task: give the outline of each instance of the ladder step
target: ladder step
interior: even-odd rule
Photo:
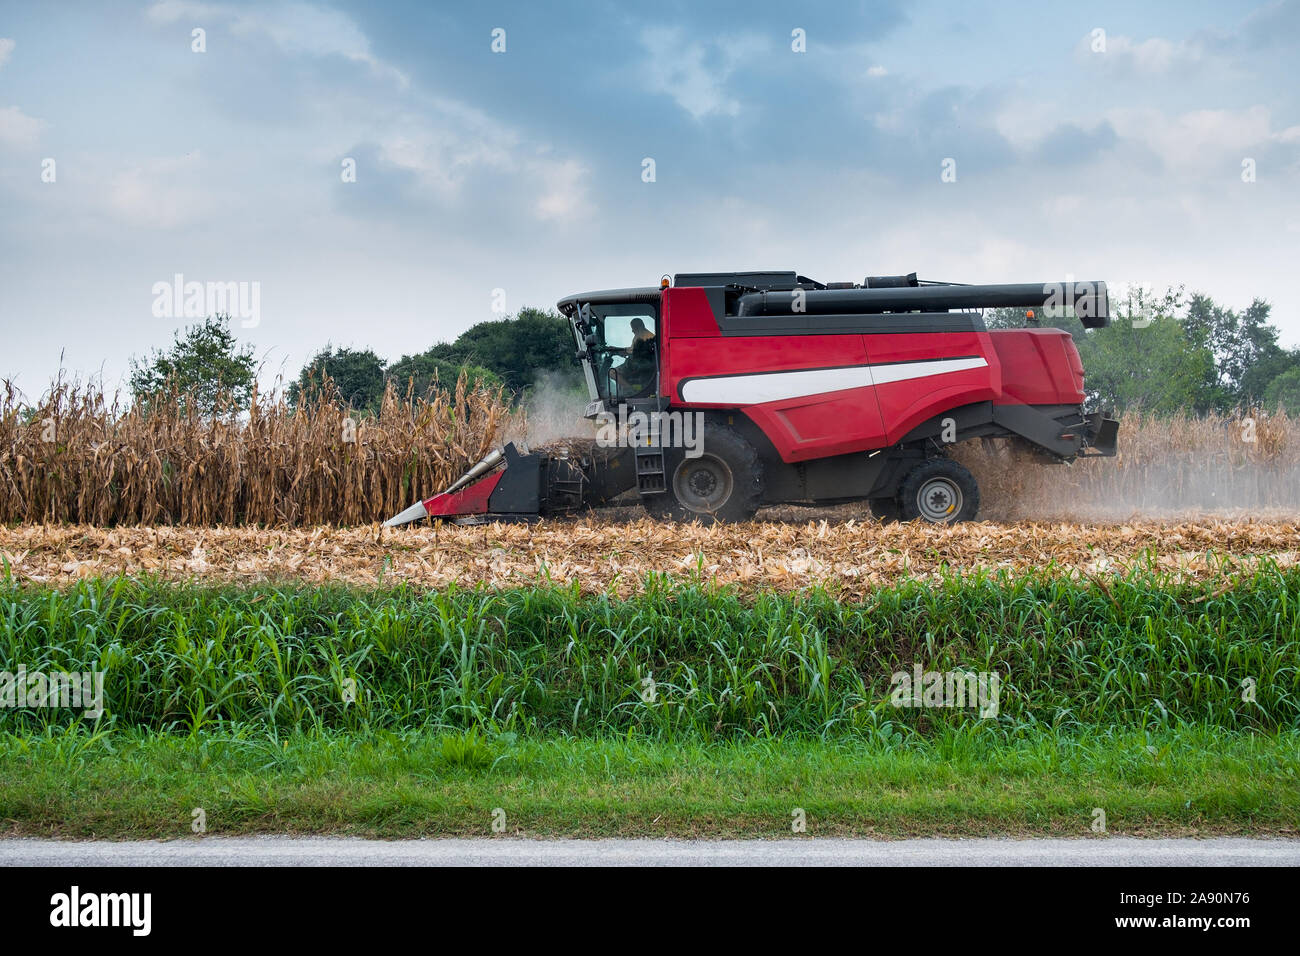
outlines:
[[[635,456],[635,467],[638,492],[642,494],[651,494],[662,493],[666,491],[665,465],[662,449],[656,448],[638,449]]]

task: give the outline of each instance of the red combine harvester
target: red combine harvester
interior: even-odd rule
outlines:
[[[1073,312],[1087,328],[1110,323],[1104,282],[974,285],[917,281],[916,275],[867,278],[862,284],[814,282],[793,272],[678,274],[671,285],[592,292],[564,298],[558,306],[571,322],[591,397],[585,415],[602,424],[595,447],[525,454],[511,444],[489,455],[446,491],[415,505],[386,522],[391,526],[428,517],[467,520],[527,519],[598,507],[635,488],[649,514],[671,520],[744,521],[766,504],[832,504],[865,499],[880,517],[948,522],[973,519],[979,508],[979,490],[970,472],[947,456],[949,446],[973,438],[1011,438],[1061,463],[1086,455],[1115,455],[1118,422],[1085,412],[1083,366],[1070,334],[1051,327],[987,331],[980,309],[1003,307],[1027,308],[1027,319]]]

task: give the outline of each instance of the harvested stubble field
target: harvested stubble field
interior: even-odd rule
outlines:
[[[707,580],[749,592],[826,586],[846,598],[901,579],[938,579],[969,570],[1022,572],[1040,570],[1099,580],[1137,567],[1185,580],[1205,580],[1267,560],[1284,569],[1300,563],[1300,525],[1293,521],[1207,520],[1178,524],[1151,522],[1099,526],[1041,523],[1010,525],[981,522],[949,527],[914,524],[881,525],[875,521],[765,522],[713,527],[665,525],[645,519],[623,523],[580,519],[534,524],[441,525],[435,528],[283,529],[167,527],[106,529],[87,526],[28,526],[0,528],[0,557],[17,582],[63,586],[82,578],[126,574],[166,579],[242,583],[289,580],[367,585],[405,583],[438,589],[450,585],[508,587],[548,583],[627,594],[640,590],[652,574]]]

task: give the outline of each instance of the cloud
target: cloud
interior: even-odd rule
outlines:
[[[215,212],[214,196],[202,186],[200,176],[201,154],[195,151],[184,156],[153,158],[113,174],[99,193],[103,207],[113,218],[132,226],[161,230],[173,229],[189,224]]]
[[[1197,110],[1171,115],[1152,109],[1116,109],[1107,114],[1107,118],[1121,139],[1142,144],[1157,156],[1168,171],[1196,176],[1213,175],[1215,170],[1226,171],[1227,176],[1235,176],[1242,158],[1254,155],[1255,151],[1283,146],[1300,140],[1300,125],[1275,130],[1271,111],[1261,104],[1239,110]]]
[[[1119,36],[1112,41],[1107,52],[1121,58],[1127,58],[1139,73],[1165,73],[1174,65],[1194,65],[1201,57],[1201,52],[1198,48],[1187,43],[1175,44],[1163,38],[1153,37],[1141,42],[1135,42],[1124,36]]]
[[[409,84],[409,77],[402,71],[378,59],[371,51],[368,38],[351,18],[339,11],[317,7],[306,3],[279,3],[247,9],[224,4],[203,3],[196,0],[160,0],[148,11],[149,18],[160,23],[173,23],[187,18],[197,26],[205,26],[204,21],[226,25],[234,36],[257,34],[265,36],[290,55],[337,56],[365,65],[377,74],[389,78],[404,90]]]
[[[405,117],[385,124],[386,130],[377,139],[378,160],[383,164],[411,174],[422,190],[443,202],[456,198],[468,177],[476,171],[484,169],[502,171],[512,168],[512,152],[518,147],[518,135],[480,115],[474,121],[458,120],[443,110],[426,117]]]
[[[10,38],[0,37],[0,66],[4,66],[16,45],[15,41]]]
[[[365,88],[344,80],[345,95],[316,98],[305,113],[315,125],[302,135],[324,146],[313,151],[313,161],[335,164],[345,155],[359,160],[359,184],[339,202],[350,214],[402,218],[437,207],[445,211],[483,198],[529,212],[539,220],[553,222],[575,218],[586,212],[587,167],[562,155],[553,155],[549,142],[524,136],[517,128],[460,100],[411,86],[405,75],[373,55],[368,37],[353,20],[340,12],[303,3],[283,3],[250,9],[196,0],[161,0],[148,11],[155,23],[223,24],[233,36],[263,36],[287,56],[342,57],[399,80],[401,95]],[[146,222],[168,225],[195,205],[184,192],[173,191],[169,201],[150,205],[136,188],[138,173],[120,183],[121,211],[132,210]]]
[[[1185,73],[1204,68],[1211,61],[1222,67],[1241,66],[1264,49],[1283,47],[1292,50],[1300,39],[1300,0],[1276,0],[1251,11],[1234,29],[1204,29],[1182,40],[1175,41],[1161,37],[1151,37],[1140,41],[1125,35],[1105,35],[1103,48],[1100,39],[1091,31],[1076,43],[1075,54],[1079,59],[1115,72],[1131,76],[1154,76]]]
[[[1212,182],[1237,175],[1242,159],[1250,157],[1277,167],[1293,168],[1295,145],[1300,142],[1300,125],[1280,126],[1271,108],[1258,104],[1232,109],[1177,110],[1155,106],[1118,106],[1076,111],[1075,120],[1061,123],[1062,107],[1051,100],[1020,95],[1003,103],[995,118],[995,126],[1023,158],[1054,169],[1066,165],[1075,166],[1109,157],[1122,165],[1108,170],[1118,181],[1127,178],[1121,169]]]
[[[642,31],[640,40],[649,57],[640,64],[649,89],[653,92],[667,94],[697,121],[713,114],[732,116],[739,115],[742,104],[725,90],[726,81],[746,58],[763,55],[769,48],[768,40],[756,37],[737,37],[709,42],[691,41],[685,31],[679,28],[653,27]]]
[[[353,20],[341,12],[304,3],[282,3],[251,9],[194,0],[161,0],[148,10],[151,19],[159,23],[223,24],[233,36],[264,36],[288,56],[343,57],[394,80],[409,97],[400,104],[368,101],[365,95],[346,97],[334,103],[343,110],[331,120],[336,128],[352,129],[351,146],[345,146],[347,155],[366,157],[390,175],[380,180],[379,189],[399,193],[403,202],[432,203],[445,206],[459,202],[475,179],[490,176],[489,192],[516,193],[540,220],[570,219],[585,210],[586,167],[574,161],[548,156],[546,144],[527,144],[518,132],[482,111],[450,98],[411,91],[407,75],[373,55],[368,37]],[[183,192],[173,191],[167,199],[151,204],[140,190],[141,172],[122,177],[117,187],[118,209],[158,225],[173,224],[192,204]],[[378,194],[367,194],[372,201],[384,204]]]
[[[1155,35],[1141,40],[1122,34],[1093,35],[1099,32],[1094,30],[1080,38],[1074,49],[1075,59],[1085,65],[1130,82],[1163,77],[1187,77],[1203,72],[1212,66],[1229,69],[1236,66],[1234,50],[1241,46],[1241,32],[1214,29],[1201,31],[1178,41]]]
[[[1094,158],[1100,153],[1114,146],[1119,139],[1114,128],[1109,122],[1103,120],[1089,131],[1074,123],[1065,123],[1058,126],[1042,138],[1035,151],[1039,159],[1058,166],[1085,162]]]
[[[902,84],[890,91],[883,108],[868,114],[867,119],[882,138],[870,145],[871,154],[885,159],[899,180],[915,183],[918,179],[937,179],[942,162],[950,158],[955,160],[963,175],[977,170],[984,176],[994,169],[1014,163],[1017,152],[995,123],[1002,95],[987,88],[979,89],[961,85],[951,85],[927,90],[919,86]]]
[[[479,130],[464,130],[453,126],[422,123],[404,126],[377,140],[374,151],[378,166],[407,174],[410,187],[404,190],[407,200],[421,200],[447,206],[468,199],[489,197],[492,202],[517,203],[520,208],[527,208],[540,221],[563,222],[579,218],[590,211],[587,197],[588,167],[575,159],[554,157],[547,147],[524,143],[515,131],[495,125]]]
[[[574,159],[546,165],[540,169],[543,191],[535,206],[535,215],[545,221],[568,221],[579,217],[587,211],[585,184],[587,169]]]
[[[39,138],[41,132],[48,124],[43,120],[26,115],[18,106],[0,108],[0,142],[13,147],[29,147],[35,145]]]
[[[442,97],[421,97],[420,110],[374,115],[362,122],[346,120],[359,130],[357,140],[346,153],[360,158],[366,183],[378,183],[379,193],[367,193],[365,204],[348,207],[355,212],[373,215],[380,205],[402,216],[423,205],[446,207],[476,203],[503,204],[530,211],[537,220],[555,222],[577,219],[591,210],[586,199],[590,169],[578,160],[554,153],[550,145],[527,138],[516,129],[462,103]],[[366,166],[380,174],[377,181],[366,175]]]
[[[1293,49],[1300,38],[1300,2],[1296,0],[1278,0],[1273,3],[1262,6],[1250,13],[1243,22],[1239,34],[1242,43],[1249,49],[1254,50],[1285,45]]]

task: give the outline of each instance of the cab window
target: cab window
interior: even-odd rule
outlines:
[[[657,322],[655,310],[644,305],[615,305],[593,308],[593,317],[598,328],[595,370],[596,384],[602,398],[617,400],[648,397],[658,393]]]

